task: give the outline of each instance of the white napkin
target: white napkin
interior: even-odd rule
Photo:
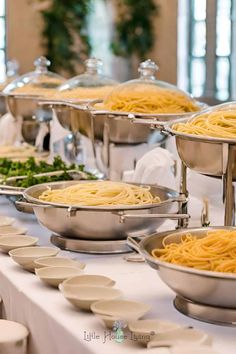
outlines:
[[[14,145],[21,142],[23,140],[21,132],[22,124],[22,117],[17,117],[17,119],[16,119],[9,113],[7,113],[1,117],[0,122],[0,145]]]
[[[157,147],[144,155],[137,163],[134,173],[133,178],[133,182],[137,183],[152,184],[156,184],[170,188],[176,189],[176,181],[174,176],[173,169],[175,162],[171,153],[165,149]]]
[[[52,160],[55,155],[59,155],[61,156],[63,160],[65,160],[64,145],[64,138],[70,134],[70,132],[62,127],[58,121],[58,120],[53,110],[53,115],[52,120],[50,123],[50,160],[51,158]]]

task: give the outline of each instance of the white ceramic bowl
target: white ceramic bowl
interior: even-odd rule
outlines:
[[[128,323],[132,320],[136,320],[142,317],[150,310],[150,306],[146,304],[140,302],[125,300],[109,300],[105,301],[99,301],[92,304],[91,307],[92,312],[93,312],[98,315],[108,316],[112,316],[117,319],[122,320]]]
[[[184,327],[177,329],[172,331],[160,333],[153,336],[153,338],[147,343],[147,347],[149,348],[160,347],[171,347],[189,345],[211,345],[212,340],[210,336],[206,333],[202,331],[194,329],[195,328],[182,328]]]
[[[26,327],[21,324],[17,322],[6,320],[0,319],[0,344],[14,344],[16,348],[18,342],[18,347],[19,347],[24,343],[22,343],[24,339],[26,339],[29,333]],[[19,350],[19,354],[23,352]],[[7,351],[9,354],[10,352]]]
[[[195,344],[188,345],[184,344],[186,345],[177,346],[172,348],[171,350],[171,354],[219,354],[218,352],[210,347],[206,347],[205,345],[193,345]],[[155,352],[156,354],[156,351]]]
[[[112,329],[114,328],[114,324],[120,322],[122,322],[123,321],[125,326],[127,326],[127,322],[122,319],[122,318],[115,316],[96,314],[97,317],[104,323],[105,327],[109,328],[107,329]]]
[[[101,286],[89,286],[83,285],[74,287],[69,289],[65,289],[62,284],[58,287],[68,301],[72,303],[76,307],[83,310],[89,311],[92,304],[100,300],[112,300],[120,298],[122,296],[122,292],[120,290],[109,287]]]
[[[0,236],[7,236],[14,235],[12,236],[24,234],[28,231],[27,230],[26,228],[10,226],[0,226]]]
[[[44,282],[49,285],[56,287],[67,278],[77,275],[81,273],[81,269],[77,268],[78,267],[58,266],[52,266],[50,267],[44,267],[36,269],[35,270],[36,275]]]
[[[177,329],[181,326],[177,324],[172,322],[155,319],[144,319],[142,320],[138,320],[129,322],[128,327],[131,332],[132,332],[134,340],[142,344],[147,344],[153,337],[156,334],[169,332]]]
[[[1,236],[0,239],[0,248],[2,251],[6,253],[14,249],[24,247],[28,247],[36,245],[38,241],[38,238],[26,235],[17,235],[15,236]]]
[[[108,277],[100,275],[91,275],[83,274],[85,275],[81,275],[73,277],[68,279],[63,282],[63,287],[66,291],[68,288],[68,290],[75,287],[83,285],[90,286],[103,286],[110,287],[114,286],[115,283],[116,282]]]
[[[53,266],[66,267],[75,267],[80,269],[84,269],[85,268],[85,264],[80,262],[79,261],[64,257],[42,257],[44,258],[39,258],[35,260],[35,268],[49,267]]]
[[[56,256],[60,250],[58,248],[52,247],[45,247],[36,246],[32,247],[27,247],[15,249],[10,251],[9,254],[14,261],[20,265],[25,269],[33,272],[35,267],[34,261],[38,258],[43,257]]]
[[[12,225],[15,221],[15,219],[14,218],[1,215],[0,218],[0,226],[8,226]]]

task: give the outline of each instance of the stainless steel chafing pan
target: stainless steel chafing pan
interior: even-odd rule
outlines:
[[[145,259],[149,266],[155,269],[162,280],[178,295],[186,299],[196,303],[227,308],[236,308],[236,299],[235,295],[236,291],[236,274],[214,272],[195,269],[173,264],[159,260],[151,255],[152,250],[156,248],[163,248],[162,242],[165,237],[168,236],[168,242],[180,242],[182,236],[190,232],[199,239],[205,236],[208,230],[221,229],[236,230],[236,228],[222,226],[220,227],[184,229],[178,231],[174,230],[155,234],[145,238],[139,243],[129,237],[128,240],[128,245],[136,249]]]
[[[112,207],[106,207],[78,206],[74,205],[70,206],[56,203],[42,202],[38,198],[47,188],[60,189],[79,183],[91,183],[82,181],[68,181],[66,182],[59,182],[36,185],[26,189],[23,193],[26,202],[16,202],[17,205],[27,205],[32,207],[39,222],[53,232],[61,235],[65,237],[70,237],[92,240],[110,240],[125,239],[128,234],[149,234],[154,232],[162,223],[167,218],[177,219],[189,217],[185,214],[181,215],[177,213],[178,208],[175,208],[174,202],[181,203],[183,199],[178,193],[170,189],[159,186],[151,186],[151,193],[160,197],[161,203],[138,206]]]

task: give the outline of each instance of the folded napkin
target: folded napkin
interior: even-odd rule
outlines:
[[[22,141],[23,140],[21,132],[22,124],[22,117],[17,117],[17,119],[14,118],[11,113],[6,113],[1,117],[0,122],[0,145],[16,145]]]
[[[133,176],[132,181],[136,183],[152,184],[156,184],[170,188],[175,189],[177,186],[175,177],[173,172],[174,168],[175,162],[171,153],[165,149],[157,147],[144,155],[137,163]]]
[[[66,160],[65,155],[65,149],[64,140],[70,133],[70,132],[62,127],[59,122],[55,114],[55,112],[53,112],[52,121],[51,119],[50,126],[50,160],[52,160],[56,155],[60,155],[63,160]]]

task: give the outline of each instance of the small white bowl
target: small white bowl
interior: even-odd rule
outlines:
[[[28,231],[27,230],[26,228],[10,226],[0,226],[0,236],[7,236],[14,235],[12,236],[24,234]]]
[[[177,329],[172,331],[160,333],[153,336],[153,338],[147,343],[147,347],[149,348],[160,347],[171,347],[189,345],[211,345],[212,340],[210,336],[206,333],[202,331],[194,329],[195,328],[182,328],[184,327]]]
[[[127,325],[127,322],[122,319],[122,318],[115,316],[96,314],[96,316],[100,319],[101,319],[105,326],[106,327],[109,329],[113,329],[114,325],[116,322],[120,322],[124,321],[125,325]]]
[[[112,287],[98,286],[88,286],[84,285],[78,286],[68,289],[64,289],[63,284],[58,287],[68,301],[72,303],[76,307],[83,310],[89,311],[92,304],[100,300],[112,300],[120,298],[122,296],[122,292],[118,289],[110,288]]]
[[[206,347],[205,345],[193,345],[195,344],[188,345],[184,344],[184,345],[173,347],[171,351],[171,354],[219,354],[218,352],[210,347]]]
[[[57,266],[62,267],[75,267],[80,269],[84,269],[85,268],[85,264],[84,263],[80,263],[79,261],[64,257],[42,257],[44,258],[39,258],[35,260],[35,268],[50,267],[52,266],[53,267]]]
[[[11,250],[18,248],[24,247],[28,247],[36,245],[38,241],[38,238],[26,235],[18,235],[14,236],[1,236],[0,239],[0,248],[3,252],[7,253]]]
[[[68,279],[63,282],[63,287],[66,291],[68,288],[68,290],[75,287],[83,285],[92,286],[100,286],[111,287],[115,285],[115,281],[111,279],[108,277],[100,275],[91,275],[83,274],[85,275],[81,275],[73,277]]]
[[[150,306],[146,304],[140,302],[125,300],[109,300],[105,301],[99,301],[92,304],[91,307],[92,312],[99,315],[112,316],[116,318],[124,321],[127,323],[133,320],[136,320],[142,317],[150,310]]]
[[[29,333],[28,329],[20,323],[3,319],[0,319],[0,337],[1,353],[6,353],[6,352],[10,353],[18,351],[18,353],[23,353],[26,346],[26,338],[28,337]],[[9,347],[9,351],[7,350]]]
[[[35,267],[34,261],[39,258],[42,257],[56,256],[60,250],[58,248],[52,247],[45,247],[35,246],[33,247],[27,247],[15,249],[10,251],[9,254],[13,260],[25,269],[33,272]]]
[[[12,225],[15,221],[15,219],[14,218],[1,215],[0,218],[0,226],[8,226]]]
[[[62,266],[52,266],[50,267],[44,267],[36,269],[35,270],[36,275],[44,282],[51,286],[58,287],[58,285],[66,279],[73,276],[80,274],[82,270],[76,267]]]
[[[177,324],[172,322],[155,319],[144,319],[142,320],[138,320],[129,322],[128,327],[130,331],[133,335],[133,339],[138,342],[146,345],[153,337],[156,334],[169,332],[180,328],[181,326]]]

